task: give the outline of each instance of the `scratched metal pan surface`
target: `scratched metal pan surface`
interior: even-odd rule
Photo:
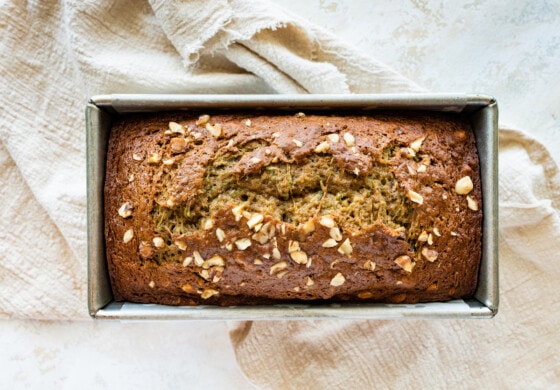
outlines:
[[[87,153],[88,279],[88,303],[90,315],[94,318],[126,321],[147,320],[270,320],[322,319],[491,318],[497,313],[499,300],[498,291],[498,140],[498,110],[496,101],[492,97],[476,94],[401,94],[379,95],[182,95],[114,94],[93,96],[86,105]],[[444,302],[409,304],[348,304],[344,303],[315,305],[303,304],[223,307],[211,306],[179,307],[119,302],[113,300],[106,262],[103,220],[103,188],[108,137],[113,119],[119,115],[134,112],[155,112],[175,110],[198,110],[202,109],[232,111],[243,109],[303,110],[329,114],[350,110],[365,113],[377,110],[408,110],[441,111],[464,113],[470,118],[475,134],[480,159],[484,218],[483,222],[482,255],[478,285],[473,299]]]

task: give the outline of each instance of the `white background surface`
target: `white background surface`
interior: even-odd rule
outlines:
[[[292,11],[330,30],[343,39],[382,61],[429,90],[443,92],[475,92],[493,95],[499,102],[501,123],[507,123],[529,132],[545,143],[558,160],[560,149],[560,27],[560,1],[395,1],[275,0]],[[164,323],[68,322],[42,322],[6,320],[0,323],[0,388],[174,388],[248,388],[248,384],[236,366],[225,323],[215,322]]]

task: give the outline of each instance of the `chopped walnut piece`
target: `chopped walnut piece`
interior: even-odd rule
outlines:
[[[127,218],[133,215],[132,214],[133,206],[128,202],[126,202],[122,204],[118,211],[119,216],[120,216],[123,218]]]
[[[329,232],[330,237],[336,241],[341,241],[343,237],[338,227],[332,227]]]
[[[211,218],[207,218],[202,221],[202,229],[205,230],[209,230],[213,228],[213,224],[214,224],[212,219]]]
[[[276,275],[278,279],[281,279],[289,272],[286,270],[282,271],[281,271],[276,274]]]
[[[290,255],[293,261],[294,260],[296,263],[301,264],[306,264],[308,260],[307,254],[303,251],[299,250],[291,252],[290,251]]]
[[[134,233],[133,229],[129,229],[124,233],[123,238],[123,243],[125,243],[125,244],[129,242],[133,239],[134,235]]]
[[[175,158],[171,157],[173,158],[165,159],[163,159],[162,162],[164,165],[169,166],[173,165],[175,162]]]
[[[270,275],[272,275],[278,272],[287,268],[287,264],[285,261],[281,261],[271,266],[270,271]]]
[[[301,287],[297,286],[293,288],[293,291],[298,292],[300,291],[300,288]]]
[[[364,262],[363,268],[364,268],[371,271],[375,271],[376,265],[376,263],[369,260],[368,260]]]
[[[436,227],[434,227],[432,231],[433,231],[433,232],[436,236],[441,237],[441,235],[438,228]]]
[[[152,279],[152,281],[150,281],[148,285],[149,285],[149,287],[153,289],[155,287],[155,283]]]
[[[187,141],[185,138],[179,137],[175,137],[170,140],[170,146],[171,152],[175,154],[182,153],[184,152],[187,146]]]
[[[429,245],[433,245],[433,235],[430,233],[429,232],[427,242]]]
[[[420,149],[422,144],[426,137],[422,137],[415,140],[410,144],[410,148],[416,152],[419,152]]]
[[[424,247],[421,252],[423,257],[427,259],[428,261],[433,262],[438,258],[438,252],[432,249],[430,249],[426,247]]]
[[[216,228],[216,232],[215,230],[216,236],[219,242],[223,242],[226,236],[224,231],[220,228]]]
[[[202,267],[205,269],[215,266],[225,267],[225,261],[221,256],[216,254],[211,257],[203,262]]]
[[[248,119],[245,121],[245,125],[248,127],[251,127],[252,123],[250,119]]]
[[[228,244],[224,244],[226,245],[224,246],[226,250],[231,251],[233,250],[233,244],[231,243],[226,243]]]
[[[339,272],[331,279],[330,284],[330,285],[335,287],[343,285],[345,282],[345,277]]]
[[[427,169],[426,165],[421,164],[417,169],[416,172],[421,173],[423,173],[427,171]]]
[[[338,134],[328,134],[327,137],[331,143],[338,143],[340,138]]]
[[[281,254],[278,248],[273,248],[272,250],[272,254],[273,258],[277,259],[278,261],[281,257]]]
[[[322,216],[319,221],[320,225],[324,226],[328,228],[332,228],[336,226],[336,224],[332,217],[328,216]]]
[[[355,145],[355,137],[350,133],[347,132],[343,134],[343,138],[346,144],[346,145],[350,147]]]
[[[478,203],[476,200],[469,196],[466,197],[467,201],[468,208],[474,211],[478,211]]]
[[[232,212],[235,218],[236,223],[237,222],[241,219],[243,215],[243,211],[244,205],[240,205],[233,208],[232,207]]]
[[[306,286],[310,286],[314,285],[314,282],[312,278],[308,276],[306,279]]]
[[[221,124],[216,124],[212,125],[208,123],[206,123],[205,127],[206,129],[213,137],[218,138],[222,136],[222,128]]]
[[[182,264],[183,266],[184,267],[188,267],[186,266],[190,265],[193,259],[193,257],[189,256],[187,256],[184,260]]]
[[[472,191],[473,187],[473,183],[470,177],[471,176],[465,176],[457,181],[455,187],[455,192],[461,195],[466,195],[470,193]]]
[[[262,265],[263,263],[263,261],[259,259],[255,259],[253,263],[255,265]]]
[[[179,249],[179,250],[184,251],[187,249],[187,245],[184,241],[180,240],[178,240],[174,241],[175,246]]]
[[[141,155],[134,153],[132,155],[133,160],[138,161],[142,161],[143,159],[143,157]]]
[[[301,231],[305,234],[309,234],[315,231],[315,225],[312,219],[309,220],[300,226]]]
[[[415,264],[408,255],[404,255],[397,257],[394,261],[397,265],[407,272],[411,273],[413,269],[415,265]]]
[[[450,235],[454,237],[458,236],[458,233],[453,231],[452,232],[451,230]]]
[[[185,135],[185,129],[181,124],[174,122],[169,122],[169,129],[171,134],[173,134],[173,133]]]
[[[156,248],[160,248],[164,247],[165,243],[165,241],[160,237],[154,237],[152,241],[153,241],[153,243]]]
[[[262,222],[264,218],[262,214],[260,214],[256,213],[258,214],[254,214],[248,219],[247,223],[248,227],[252,229],[257,225]]]
[[[328,238],[322,245],[322,247],[326,248],[330,248],[334,247],[338,245],[337,241],[332,238]]]
[[[408,190],[407,195],[407,196],[411,201],[420,205],[424,204],[423,203],[423,196],[418,193],[412,190]]]
[[[323,153],[330,149],[330,144],[326,141],[324,141],[317,145],[317,147],[313,150],[317,153]]]
[[[135,178],[134,174],[131,174],[129,177],[128,181],[131,182],[133,182]]]
[[[162,158],[160,154],[156,153],[151,153],[148,158],[148,163],[153,164],[157,164],[161,162]]]
[[[338,252],[345,255],[350,255],[353,251],[349,238],[347,238],[340,246],[338,249]]]
[[[268,242],[269,238],[269,236],[263,232],[261,231],[259,231],[251,236],[251,237],[254,241],[258,242],[262,245]]]
[[[237,239],[235,242],[236,247],[240,250],[244,250],[251,246],[251,240],[248,238],[240,238],[242,239]]]
[[[300,141],[296,139],[293,139],[293,143],[298,147],[302,147],[303,145],[304,144]]]
[[[220,292],[214,289],[206,288],[201,293],[201,298],[203,299],[207,299],[215,295],[218,295],[219,293]]]
[[[210,119],[210,116],[208,115],[201,115],[195,123],[198,127],[199,126],[207,124]]]
[[[201,256],[200,252],[195,250],[194,252],[193,250],[193,255],[195,263],[199,267],[203,265],[204,261],[203,257]]]
[[[300,245],[298,241],[290,240],[288,244],[288,252],[291,253],[300,250]]]
[[[181,287],[181,288],[184,292],[192,294],[196,292],[196,289],[190,284],[186,284]]]
[[[418,237],[417,240],[421,242],[426,242],[428,239],[428,234],[424,229]]]

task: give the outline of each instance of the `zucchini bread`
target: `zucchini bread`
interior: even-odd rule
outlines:
[[[449,300],[470,297],[476,288],[481,252],[481,226],[482,220],[479,164],[474,135],[468,121],[456,114],[434,113],[374,113],[367,116],[260,113],[213,114],[184,113],[128,114],[115,120],[109,139],[104,192],[106,255],[115,300],[174,305],[228,305],[334,301],[408,303]]]

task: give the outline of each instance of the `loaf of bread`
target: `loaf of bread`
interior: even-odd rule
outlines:
[[[112,127],[108,148],[105,184],[105,226],[107,262],[115,300],[176,305],[219,305],[266,304],[293,302],[375,302],[408,303],[449,300],[470,297],[476,288],[481,251],[481,194],[479,164],[474,135],[468,121],[457,114],[431,113],[374,113],[367,116],[349,115],[327,116],[309,114],[245,113],[208,115],[183,113],[138,114],[119,117]]]

